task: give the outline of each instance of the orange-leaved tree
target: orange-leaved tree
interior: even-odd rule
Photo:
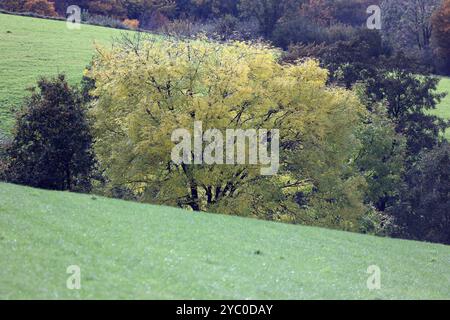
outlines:
[[[40,15],[49,16],[56,16],[57,14],[53,3],[46,0],[27,0],[24,5],[23,9],[27,12],[32,12]]]
[[[437,55],[443,60],[443,64],[447,67],[446,73],[450,73],[450,0],[444,0],[440,7],[435,11],[432,18],[433,30],[433,42],[436,49]]]

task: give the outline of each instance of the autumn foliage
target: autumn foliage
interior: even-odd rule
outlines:
[[[27,0],[24,5],[24,11],[28,12],[32,12],[40,15],[47,16],[56,16],[57,14],[53,3],[46,0]]]
[[[435,12],[432,18],[433,28],[433,40],[436,47],[436,52],[438,56],[442,58],[447,67],[447,73],[450,73],[450,0],[444,0],[441,6]]]
[[[140,24],[139,20],[135,19],[125,19],[123,22],[124,25],[131,29],[137,29],[139,28],[139,24]]]
[[[57,14],[55,8],[54,2],[45,0],[2,0],[0,4],[0,8],[8,11],[15,12],[30,12],[45,16],[56,16]]]
[[[327,71],[320,68],[315,60],[286,66],[278,62],[279,51],[257,44],[251,45],[240,42],[221,44],[202,40],[184,41],[167,39],[163,42],[157,40],[147,41],[134,48],[127,46],[110,51],[100,49],[89,74],[96,82],[95,94],[98,98],[90,112],[94,120],[95,149],[100,162],[111,182],[111,186],[121,186],[130,190],[142,201],[186,208],[269,219],[332,226],[356,231],[360,217],[368,210],[362,203],[360,190],[364,187],[364,179],[347,165],[357,145],[354,134],[364,110],[355,95],[347,90],[327,87]],[[174,145],[170,138],[175,129],[192,129],[195,121],[203,121],[203,130],[216,129],[224,132],[229,128],[246,130],[256,128],[280,130],[280,168],[278,176],[261,177],[259,165],[178,165],[171,160],[171,151]],[[295,199],[300,194],[309,195],[317,211],[307,214],[299,209]],[[329,210],[343,218],[334,220],[329,216],[314,216]]]

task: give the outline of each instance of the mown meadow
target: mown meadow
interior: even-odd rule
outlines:
[[[190,213],[174,208],[146,205],[86,195],[41,190],[0,183],[0,299],[257,299],[450,299],[448,266],[450,262],[450,250],[448,246],[376,237],[309,227],[297,226],[222,215]],[[81,290],[66,289],[67,267],[77,265],[81,270]],[[366,270],[373,265],[379,266],[381,273],[381,290],[369,290],[366,283],[370,275]]]
[[[110,46],[114,38],[118,38],[127,31],[96,26],[82,25],[80,30],[72,30],[67,28],[65,22],[59,21],[17,16],[4,14],[0,14],[0,130],[8,131],[13,123],[13,115],[10,108],[17,108],[27,93],[25,89],[35,85],[37,79],[41,76],[53,76],[61,72],[65,73],[71,83],[76,84],[81,80],[84,68],[88,65],[92,58],[95,48],[95,44]]]

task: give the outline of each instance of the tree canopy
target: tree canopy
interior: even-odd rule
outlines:
[[[128,46],[117,47],[111,51],[99,48],[90,75],[96,82],[94,93],[97,97],[92,110],[95,121],[95,148],[100,162],[114,186],[126,186],[144,201],[219,212],[312,222],[338,226],[345,222],[347,229],[356,229],[358,220],[365,211],[358,188],[364,185],[362,177],[355,173],[349,163],[358,144],[354,134],[365,110],[355,95],[344,89],[326,87],[327,73],[314,60],[293,64],[279,64],[279,52],[264,45],[233,42],[222,44],[207,41],[166,39],[164,41],[150,40],[133,47]],[[215,129],[280,129],[280,169],[278,175],[267,177],[260,175],[260,165],[178,165],[171,160],[171,151],[174,145],[170,138],[174,130],[181,128],[192,129],[195,121],[203,121],[204,130]],[[300,193],[314,198],[310,202],[324,209],[333,207],[333,216],[314,216],[314,211],[300,216],[296,200]],[[348,215],[347,220],[339,215]]]

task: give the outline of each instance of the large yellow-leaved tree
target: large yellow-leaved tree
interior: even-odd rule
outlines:
[[[207,211],[329,226],[353,230],[366,209],[361,201],[365,180],[354,170],[351,160],[360,145],[354,134],[365,110],[351,91],[326,87],[327,73],[313,60],[283,65],[278,60],[280,52],[264,45],[239,42],[219,43],[204,40],[155,39],[143,41],[135,45],[119,45],[111,50],[99,48],[88,75],[96,81],[95,100],[91,113],[95,124],[95,147],[100,162],[113,186],[128,187],[141,201]],[[171,156],[175,144],[171,136],[177,129],[184,128],[192,131],[196,121],[202,121],[203,131],[215,129],[225,133],[227,129],[279,129],[280,165],[276,175],[269,176],[261,175],[261,164],[176,164]]]

